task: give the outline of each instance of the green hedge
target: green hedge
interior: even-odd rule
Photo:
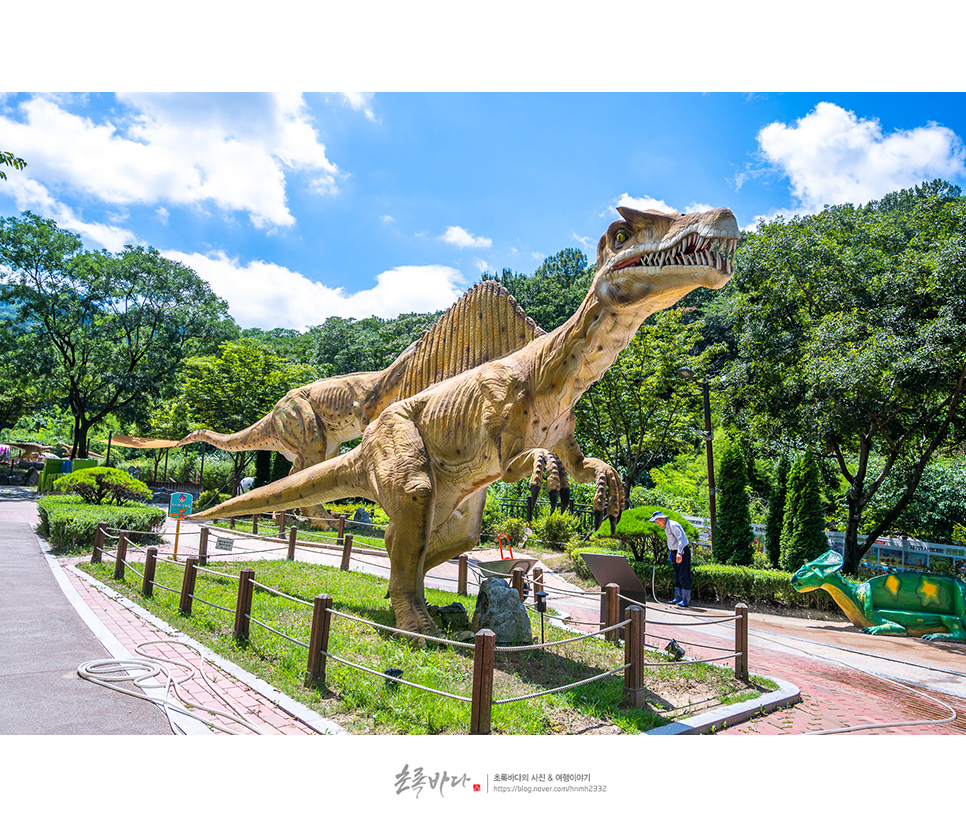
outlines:
[[[749,604],[765,604],[791,608],[827,611],[839,611],[838,606],[824,590],[802,593],[795,591],[790,582],[791,574],[780,570],[762,570],[748,567],[716,564],[693,564],[692,569],[692,600],[696,602],[735,604],[742,602]],[[673,570],[668,560],[663,560],[655,567],[650,559],[639,561],[629,557],[628,561],[646,589],[650,592],[653,572],[654,592],[659,600],[667,598],[673,593]],[[592,578],[584,560],[580,557],[582,553],[613,553],[627,558],[630,554],[591,545],[568,548],[576,571],[587,578]]]
[[[139,541],[148,541],[154,538],[163,526],[167,514],[163,508],[133,503],[121,505],[93,505],[85,503],[78,495],[51,495],[40,498],[37,503],[40,520],[38,533],[48,539],[53,548],[65,548],[92,547],[98,523],[104,521],[109,528],[139,531],[144,535],[133,537]]]

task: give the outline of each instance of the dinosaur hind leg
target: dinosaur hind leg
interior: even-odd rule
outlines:
[[[397,628],[414,633],[436,635],[439,629],[429,613],[423,589],[426,551],[433,524],[435,493],[432,469],[421,437],[413,422],[396,416],[380,420],[378,431],[364,437],[363,448],[373,467],[380,502],[390,518],[386,533],[386,544],[390,561],[389,595],[395,615]]]

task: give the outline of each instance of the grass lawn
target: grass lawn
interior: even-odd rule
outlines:
[[[328,653],[346,662],[382,672],[392,667],[403,670],[403,680],[466,699],[462,701],[403,685],[389,688],[384,680],[329,657],[325,690],[305,685],[307,649],[252,621],[248,643],[240,646],[233,638],[234,614],[202,603],[202,600],[234,610],[240,569],[253,567],[256,582],[294,598],[290,600],[256,586],[251,617],[303,644],[309,643],[313,599],[320,593],[331,595],[336,612],[387,626],[395,625],[384,578],[311,564],[285,561],[216,562],[198,572],[192,616],[186,618],[177,611],[184,563],[158,562],[155,582],[174,590],[156,589],[151,599],[141,596],[141,578],[129,568],[124,582],[113,581],[113,563],[79,564],[79,568],[112,587],[170,624],[351,732],[370,734],[456,734],[469,732],[473,649],[429,643],[427,649],[356,620],[333,616]],[[758,695],[772,684],[756,677],[747,685],[735,680],[731,669],[708,664],[669,665],[645,669],[649,709],[622,708],[623,672],[577,687],[531,699],[513,700],[533,693],[565,686],[623,666],[624,648],[597,637],[556,647],[497,653],[493,697],[496,702],[492,709],[492,731],[499,734],[640,733],[685,715]],[[461,602],[471,619],[476,599],[427,588],[427,601],[433,606]],[[546,623],[547,643],[575,636]],[[530,613],[535,637],[540,635],[540,614]],[[653,652],[644,661],[668,661],[666,654]]]

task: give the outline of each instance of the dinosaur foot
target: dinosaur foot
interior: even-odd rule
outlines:
[[[418,601],[411,595],[394,595],[390,592],[391,599],[396,621],[395,627],[400,630],[426,636],[440,637],[443,633],[429,612],[424,602]],[[418,643],[420,638],[409,638]]]
[[[966,631],[961,632],[940,632],[921,635],[921,639],[929,641],[939,641],[962,642],[966,642]]]

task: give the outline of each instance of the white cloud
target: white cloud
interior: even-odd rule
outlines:
[[[489,248],[492,244],[492,239],[483,237],[476,237],[462,227],[456,226],[449,226],[441,239],[448,243],[455,245],[461,248]]]
[[[319,324],[331,316],[361,319],[370,316],[393,318],[404,312],[432,312],[450,307],[464,290],[462,273],[450,267],[433,265],[398,267],[379,274],[374,287],[350,294],[339,288],[333,289],[279,265],[258,261],[245,264],[220,252],[205,254],[169,251],[163,253],[165,257],[184,263],[209,282],[214,292],[229,303],[230,313],[241,327],[259,327],[265,329],[280,327],[302,329]]]
[[[115,204],[174,205],[247,213],[256,228],[286,226],[295,223],[285,200],[288,172],[305,172],[311,176],[311,189],[323,193],[336,192],[342,173],[326,156],[300,94],[216,94],[127,93],[115,96],[122,108],[99,121],[70,112],[70,98],[35,96],[19,104],[19,120],[0,115],[0,135],[29,162],[28,177],[51,187],[66,189]]]
[[[667,213],[672,213],[680,211],[662,200],[645,195],[645,196],[637,198],[624,193],[617,200],[614,207],[604,214],[612,214],[616,217],[616,206],[624,206],[642,211],[647,210],[655,210]],[[700,213],[716,207],[701,203],[691,203],[683,208],[682,213]]]
[[[373,121],[378,121],[370,104],[373,94],[371,93],[343,92],[342,95],[352,109],[363,112],[366,117]]]
[[[934,123],[921,127],[884,134],[879,120],[861,118],[835,104],[824,102],[792,126],[779,122],[767,125],[758,132],[759,152],[766,163],[789,178],[793,195],[798,204],[797,212],[818,212],[827,204],[862,203],[879,198],[892,191],[910,187],[935,178],[954,179],[963,177],[966,154],[962,140],[950,129]]]

